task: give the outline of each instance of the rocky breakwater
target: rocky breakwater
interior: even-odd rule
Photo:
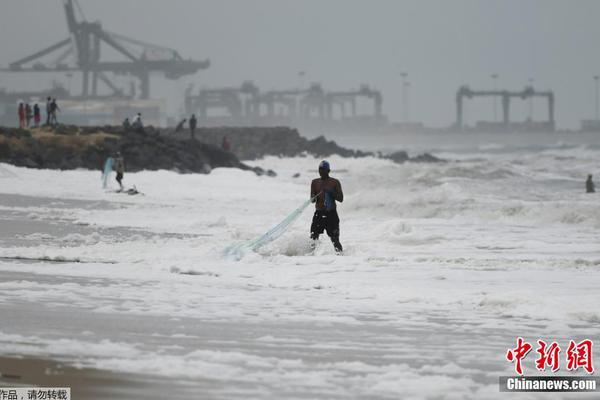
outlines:
[[[389,159],[397,163],[410,162],[442,162],[442,160],[426,153],[411,158],[405,151],[399,151],[389,154],[375,153],[349,149],[339,146],[336,142],[328,140],[322,136],[312,139],[303,138],[296,129],[285,127],[208,127],[196,129],[195,136],[200,141],[220,146],[224,137],[228,138],[231,144],[231,150],[240,160],[256,160],[268,155],[291,157],[307,154],[317,157],[325,157],[333,155],[339,155],[345,157],[362,157],[371,156]],[[181,139],[190,137],[188,130],[176,133],[172,130],[165,129],[162,134]]]
[[[301,136],[297,130],[285,127],[245,127],[201,128],[196,131],[195,139],[190,138],[189,132],[175,134],[173,130],[148,127],[141,131],[112,126],[90,127],[62,126],[28,129],[0,128],[0,162],[33,168],[62,169],[101,169],[106,158],[120,151],[125,159],[128,171],[153,170],[165,169],[186,173],[209,173],[213,168],[227,167],[253,171],[258,174],[276,175],[273,171],[265,171],[259,167],[251,167],[239,160],[256,160],[268,155],[287,157],[307,155],[324,158],[333,155],[348,157],[365,157],[370,156],[386,158],[398,163],[409,162],[437,162],[442,160],[428,154],[411,157],[403,151],[385,155],[344,148],[322,137],[308,139]],[[221,143],[227,135],[231,144],[230,151],[223,150]]]
[[[106,158],[120,151],[126,161],[128,171],[153,170],[165,169],[181,172],[209,173],[213,168],[222,167],[239,168],[245,170],[252,170],[258,174],[273,174],[273,172],[251,167],[239,161],[235,154],[224,150],[218,146],[191,139],[181,140],[162,135],[159,130],[150,127],[141,132],[111,126],[95,127],[60,126],[56,128],[43,128],[27,130],[22,129],[0,128],[0,161],[24,167],[54,169],[101,169]]]

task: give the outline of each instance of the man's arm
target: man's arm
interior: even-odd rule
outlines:
[[[338,181],[336,181],[337,185],[336,186],[335,196],[335,200],[339,202],[343,202],[344,197],[341,185],[342,184]]]

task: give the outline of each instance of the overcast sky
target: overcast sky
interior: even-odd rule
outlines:
[[[533,77],[536,88],[554,90],[557,97],[556,119],[559,127],[578,127],[580,119],[594,116],[594,75],[600,73],[600,1],[584,0],[314,0],[79,0],[87,20],[101,20],[106,29],[139,39],[175,48],[186,58],[211,59],[211,68],[179,83],[154,81],[153,97],[168,96],[172,100],[190,81],[199,86],[239,85],[244,80],[252,80],[263,89],[296,87],[299,83],[298,71],[306,70],[306,80],[320,82],[327,88],[337,90],[356,88],[363,82],[380,89],[384,96],[384,110],[394,121],[401,118],[401,71],[407,71],[410,84],[410,118],[435,126],[449,125],[455,118],[454,94],[461,83],[474,88],[491,88],[491,73],[498,73],[498,87],[520,90]],[[0,64],[4,65],[66,37],[66,24],[61,0],[0,0]],[[490,99],[472,101],[467,110],[469,123],[479,119],[491,120],[493,113]],[[24,78],[2,74],[0,78],[0,86],[16,89],[25,86]],[[515,101],[514,114],[516,119],[525,118],[528,106]],[[534,118],[546,118],[546,107],[540,102],[535,104]],[[34,80],[37,86],[49,86],[49,76]]]

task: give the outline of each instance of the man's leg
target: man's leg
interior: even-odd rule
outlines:
[[[323,223],[324,219],[324,215],[319,211],[315,211],[311,225],[310,231],[311,235],[310,236],[312,240],[311,245],[313,249],[316,247],[316,241],[318,240],[319,236],[324,230],[324,225]]]
[[[339,240],[340,233],[339,224],[339,218],[336,210],[328,212],[326,225],[327,233],[331,240],[333,244],[335,251],[339,253],[343,251],[343,248]]]

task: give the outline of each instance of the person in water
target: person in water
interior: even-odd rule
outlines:
[[[586,182],[586,192],[589,193],[595,193],[595,186],[592,180],[592,174],[589,174],[587,179]]]
[[[118,182],[121,191],[123,190],[123,186],[122,181],[124,173],[124,162],[123,157],[122,157],[120,152],[119,151],[116,155],[115,159],[116,181]]]
[[[339,219],[336,208],[336,201],[343,202],[343,193],[340,181],[329,176],[330,170],[330,166],[329,162],[324,160],[319,165],[319,172],[320,178],[314,179],[311,184],[310,195],[316,207],[311,226],[311,239],[314,241],[318,240],[319,235],[326,231],[332,242],[335,249],[338,253],[342,252],[343,248],[339,240],[340,231],[339,228]]]

